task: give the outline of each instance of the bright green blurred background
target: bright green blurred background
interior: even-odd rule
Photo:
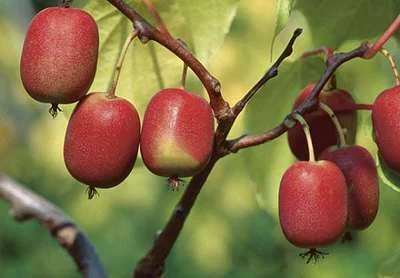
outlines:
[[[286,137],[282,136],[279,140],[227,157],[217,164],[201,194],[167,262],[166,277],[376,277],[380,274],[386,277],[400,277],[400,195],[385,185],[381,185],[381,205],[376,221],[368,230],[355,235],[355,240],[349,244],[338,244],[323,250],[331,252],[327,258],[315,265],[306,265],[298,256],[300,250],[290,245],[284,238],[277,220],[277,192],[281,174],[294,160],[287,147]],[[57,1],[34,0],[30,1],[1,0],[0,5],[0,89],[0,170],[14,178],[50,200],[72,217],[91,239],[104,263],[110,277],[130,277],[134,265],[149,248],[157,231],[163,227],[182,192],[167,191],[166,181],[149,173],[139,160],[130,176],[118,187],[100,192],[100,197],[90,201],[86,200],[85,187],[70,177],[64,165],[62,155],[63,137],[72,105],[64,107],[65,112],[53,120],[47,112],[48,106],[34,101],[25,93],[19,78],[19,59],[24,34],[31,18],[35,12]],[[272,57],[277,56],[296,26],[306,30],[296,44],[294,56],[281,68],[279,77],[270,83],[254,98],[238,121],[230,136],[235,137],[247,132],[261,132],[280,122],[289,110],[298,91],[309,82],[315,82],[323,69],[322,58],[313,58],[299,62],[298,57],[302,52],[324,45],[336,47],[343,51],[355,47],[363,40],[374,40],[379,33],[368,32],[364,23],[369,21],[381,31],[400,10],[399,6],[391,6],[384,1],[362,1],[353,20],[334,22],[333,7],[347,15],[353,7],[340,5],[345,1],[298,1],[298,9],[304,11],[304,17],[299,11],[293,14],[287,27],[277,36]],[[221,81],[224,97],[232,104],[252,86],[271,63],[270,50],[276,19],[276,1],[246,0],[238,4],[231,28],[223,46],[210,57],[209,70]],[[8,214],[8,205],[0,201],[0,277],[81,277],[72,261],[43,228],[34,221],[18,224]],[[386,61],[380,56],[371,61],[353,61],[342,67],[338,73],[338,85],[351,91],[359,102],[370,103],[381,90],[393,85],[393,79]],[[140,82],[140,73],[136,76],[138,84],[126,85],[131,70],[122,75],[121,94],[133,101],[142,115],[151,94],[140,92],[145,87],[155,90],[159,88],[156,76],[152,75],[154,82]],[[360,112],[357,142],[374,151],[375,147],[372,141],[369,112]],[[181,63],[177,61],[165,66],[166,85],[177,85],[171,80],[179,79]],[[386,45],[400,61],[400,47],[394,39]],[[114,66],[103,59],[99,72],[102,77]],[[199,83],[192,75],[189,80],[189,89],[201,91]],[[106,81],[98,79],[93,86],[93,90],[105,90]],[[353,29],[352,39],[334,40]],[[135,42],[134,51],[143,51],[147,51],[147,47]],[[165,17],[167,25],[177,24],[175,20]],[[196,46],[196,37],[193,33],[189,43]],[[100,29],[108,27],[99,21]],[[142,68],[149,65],[137,63]],[[156,46],[158,53],[163,50]]]

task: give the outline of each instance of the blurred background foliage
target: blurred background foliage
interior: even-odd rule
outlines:
[[[165,277],[378,277],[400,277],[400,246],[399,242],[400,214],[399,195],[381,183],[381,206],[376,220],[370,228],[355,235],[355,240],[349,244],[338,244],[323,250],[331,252],[329,256],[315,265],[306,265],[298,256],[300,250],[290,245],[284,238],[279,226],[277,210],[277,195],[280,178],[283,172],[294,160],[287,146],[286,136],[273,142],[229,156],[218,163],[203,190],[168,261]],[[100,191],[100,197],[90,201],[86,200],[85,187],[70,177],[63,163],[62,152],[64,133],[73,105],[63,106],[64,112],[54,120],[47,114],[48,106],[34,101],[25,93],[19,78],[19,60],[24,34],[33,15],[47,6],[56,5],[58,1],[42,0],[18,1],[4,0],[0,2],[0,89],[0,170],[14,178],[50,200],[70,215],[92,240],[111,277],[130,277],[134,265],[148,249],[158,229],[163,227],[182,192],[167,191],[166,180],[148,173],[139,159],[132,173],[118,188]],[[389,0],[343,1],[294,1],[293,12],[286,26],[277,36],[271,53],[275,27],[277,2],[273,1],[255,0],[240,1],[234,0],[210,1],[210,6],[204,5],[204,1],[173,0],[169,1],[156,1],[165,20],[175,36],[183,38],[221,82],[224,95],[231,104],[237,101],[257,80],[280,52],[296,27],[303,27],[304,33],[296,44],[294,54],[281,68],[278,77],[266,85],[247,107],[230,136],[235,137],[247,132],[262,132],[280,122],[290,109],[294,99],[301,88],[312,82],[316,82],[324,67],[323,60],[320,56],[299,61],[300,53],[321,46],[330,46],[342,51],[350,50],[365,40],[373,41],[400,11],[400,2]],[[8,206],[0,201],[0,277],[80,277],[72,261],[43,228],[34,221],[18,224],[7,214]],[[127,58],[117,93],[133,101],[142,115],[149,98],[162,86],[178,86],[182,63],[167,51],[154,44],[143,45],[135,41]],[[98,21],[101,32],[101,53],[98,70],[92,91],[106,91],[117,55],[131,25],[103,0],[77,1],[73,4],[88,9]],[[371,61],[355,60],[341,67],[337,74],[338,86],[349,90],[359,103],[371,103],[379,92],[394,84],[390,68],[384,58],[378,56]],[[357,142],[375,153],[376,149],[371,138],[370,112],[359,112]],[[188,85],[189,90],[204,94],[201,85],[194,76],[190,74]],[[386,46],[400,62],[400,48],[397,40],[392,39]],[[148,17],[148,13],[134,0],[128,0]]]

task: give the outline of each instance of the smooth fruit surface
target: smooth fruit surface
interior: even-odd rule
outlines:
[[[69,121],[66,133],[64,145],[64,158],[66,166],[71,175],[79,181],[92,187],[108,188],[119,184],[128,176],[134,165],[137,155],[139,143],[140,131],[140,120],[137,112],[134,106],[128,101],[120,97],[108,98],[105,94],[99,93],[93,93],[84,97],[75,108]]]
[[[293,244],[299,247],[310,248],[315,248],[331,244],[341,237],[345,229],[346,225],[348,206],[347,188],[345,178],[340,170],[334,163],[327,161],[308,162],[304,161],[299,161],[292,165],[284,174],[281,180],[279,192],[279,217],[282,230],[287,239]]]
[[[380,154],[390,168],[400,173],[400,149],[399,145],[400,131],[400,86],[395,87],[391,88],[384,91],[378,96],[373,105],[372,114],[372,119],[375,136],[375,141],[379,149]]]
[[[374,159],[366,149],[360,146],[353,145],[355,146],[335,147],[330,147],[321,154],[320,159],[328,160],[336,164],[344,174],[348,188],[349,194],[349,203],[348,226],[353,229],[365,229],[373,222],[377,214],[379,203],[379,186],[377,172]]]
[[[29,26],[25,39],[23,47],[20,65],[21,80],[26,90],[31,97],[41,102],[56,104],[60,104],[71,103],[77,101],[86,94],[93,81],[95,75],[97,63],[99,39],[98,30],[96,23],[90,15],[81,9],[71,8],[52,7],[43,10],[34,17]]]
[[[340,89],[335,89],[331,91],[322,91],[319,97],[319,100],[330,107],[335,113],[341,124],[347,131],[345,135],[346,140],[349,144],[354,142],[356,126],[356,111],[354,111],[354,101],[352,97],[347,91]],[[338,135],[334,125],[328,114],[321,109],[319,109],[313,112],[305,114],[304,117],[310,127],[310,130],[313,141],[314,150],[317,156],[324,150],[330,146],[337,144],[338,140]],[[308,151],[306,139],[302,128],[300,124],[296,124],[294,128],[289,129],[288,134],[288,140],[289,146],[293,154],[300,160],[308,160]],[[293,106],[293,110],[297,108],[310,94],[315,85],[311,84],[304,88],[301,93],[297,98]]]
[[[162,176],[176,176],[181,177],[194,175],[204,167],[209,160],[212,153],[214,137],[214,122],[212,110],[209,105],[204,99],[178,88],[162,90],[154,95],[147,107],[144,115],[140,146],[143,160],[146,166],[155,174]]]

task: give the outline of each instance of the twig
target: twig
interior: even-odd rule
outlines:
[[[302,29],[296,29],[286,47],[283,51],[279,57],[275,62],[267,71],[263,76],[249,91],[232,109],[233,114],[236,116],[242,111],[245,106],[251,99],[268,80],[278,75],[278,69],[281,63],[288,57],[292,54],[293,50],[293,45],[298,37],[302,34]]]
[[[51,234],[68,253],[72,257],[83,276],[89,278],[102,278],[107,276],[94,248],[84,233],[80,231],[78,227],[59,209],[42,197],[31,191],[10,178],[0,173],[0,197],[8,202],[11,207],[11,213],[16,220],[21,222],[33,218],[37,219]]]

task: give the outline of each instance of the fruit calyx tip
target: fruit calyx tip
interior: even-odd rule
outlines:
[[[52,103],[51,106],[48,111],[50,115],[51,115],[53,119],[57,117],[58,113],[58,112],[62,112],[62,110],[58,105],[57,103]]]
[[[315,248],[310,248],[309,250],[303,253],[300,253],[299,256],[304,259],[306,258],[306,264],[309,264],[312,260],[314,264],[318,262],[320,259],[324,259],[326,255],[330,254],[329,253],[320,251]]]
[[[88,199],[90,200],[94,198],[96,196],[100,196],[100,195],[96,189],[94,188],[96,187],[93,187],[89,186],[86,190],[86,191],[88,195]]]
[[[168,187],[173,191],[179,191],[179,187],[182,185],[184,185],[184,181],[177,176],[172,176],[168,178]]]

